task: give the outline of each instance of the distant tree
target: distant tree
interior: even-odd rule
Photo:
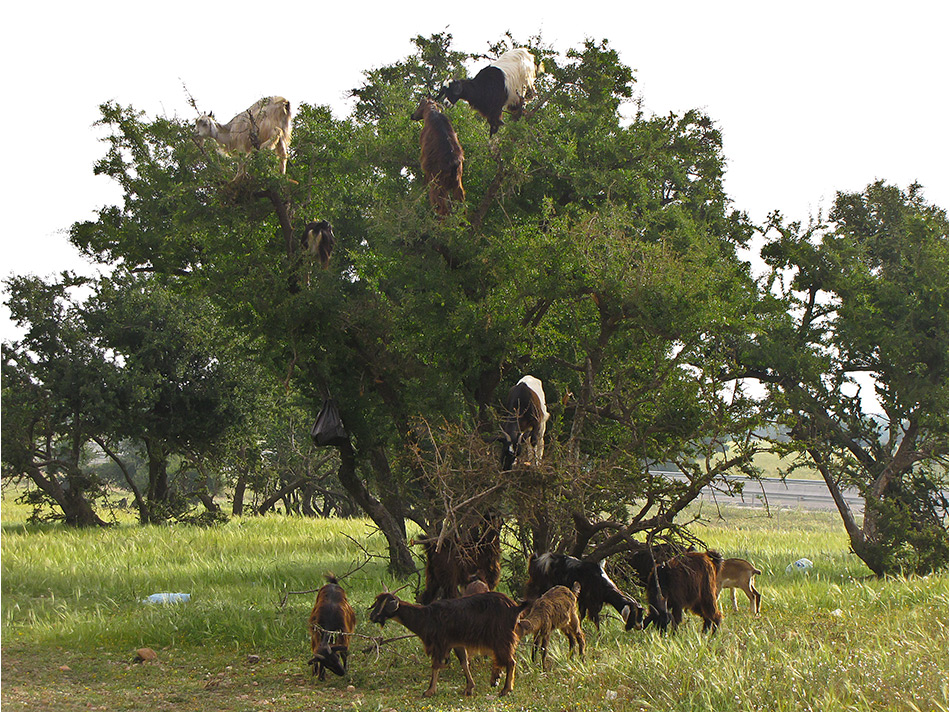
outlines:
[[[34,486],[25,495],[35,505],[34,519],[60,519],[75,527],[107,524],[96,512],[96,503],[104,494],[101,482],[87,466],[87,445],[101,435],[117,412],[113,389],[119,376],[85,328],[72,293],[86,281],[64,274],[59,281],[47,283],[35,277],[13,277],[6,281],[7,304],[15,324],[27,330],[21,339],[3,343],[2,378],[2,474],[4,479],[27,479]]]
[[[947,510],[948,380],[948,225],[945,211],[927,203],[916,184],[905,191],[878,181],[861,193],[839,193],[827,222],[807,226],[785,224],[778,214],[771,217],[769,239],[761,254],[771,269],[763,299],[772,306],[771,320],[740,360],[757,366],[746,371],[769,386],[771,412],[790,429],[791,441],[775,447],[795,453],[820,472],[836,502],[855,553],[878,575],[903,571],[924,572],[948,565]],[[865,501],[864,521],[860,524],[841,494],[846,486],[857,486]],[[883,419],[862,410],[862,377],[869,379]]]
[[[8,304],[16,322],[27,330],[24,338],[4,346],[3,452],[4,476],[26,476],[36,485],[44,501],[60,509],[67,522],[80,525],[103,524],[92,510],[92,502],[101,490],[99,480],[85,462],[92,446],[112,459],[121,470],[143,522],[158,522],[185,514],[188,498],[198,497],[212,509],[217,509],[204,486],[173,489],[168,464],[174,458],[180,473],[213,460],[228,435],[252,420],[260,391],[256,367],[236,337],[219,326],[212,305],[205,300],[161,288],[156,279],[115,275],[96,284],[68,277],[48,284],[36,278],[15,278],[8,282]],[[146,456],[148,475],[144,491],[138,486],[121,454],[119,443],[140,445]],[[81,286],[95,290],[81,303],[71,296],[69,289]]]
[[[92,334],[116,364],[121,378],[122,417],[111,424],[109,435],[114,439],[131,439],[143,446],[148,468],[147,492],[136,494],[143,522],[159,522],[182,513],[187,497],[199,496],[211,510],[217,510],[204,486],[174,489],[168,469],[173,457],[190,464],[200,472],[204,461],[213,462],[228,441],[227,435],[254,422],[261,392],[258,369],[241,339],[221,326],[214,307],[206,298],[166,289],[156,279],[117,275],[100,283],[99,288],[84,306],[84,318]]]

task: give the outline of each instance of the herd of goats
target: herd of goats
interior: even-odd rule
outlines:
[[[613,583],[601,562],[586,561],[561,553],[530,554],[525,598],[519,603],[495,589],[501,579],[500,518],[491,515],[459,537],[418,540],[425,550],[425,588],[416,604],[402,600],[389,590],[378,595],[369,610],[369,621],[382,625],[394,618],[420,639],[431,662],[431,679],[424,696],[434,695],[440,670],[446,666],[449,654],[454,650],[466,679],[465,696],[475,691],[468,656],[481,653],[492,656],[491,686],[496,685],[504,668],[505,680],[499,695],[509,694],[513,687],[516,648],[521,638],[533,633],[532,661],[541,651],[541,667],[547,669],[547,648],[552,631],[561,630],[567,638],[572,656],[575,648],[583,657],[586,641],[580,622],[586,617],[599,629],[601,610],[608,604],[618,612],[627,631],[652,625],[662,630],[680,625],[687,610],[703,619],[703,632],[715,631],[722,619],[717,600],[722,589],[730,588],[736,608],[735,589],[742,589],[749,598],[753,613],[759,613],[761,595],[754,587],[754,577],[762,572],[745,559],[724,559],[716,550],[683,551],[670,545],[643,546],[624,553],[622,564],[647,593],[648,611]],[[331,575],[318,594],[308,622],[311,639],[311,671],[324,681],[327,669],[341,676],[346,673],[350,638],[355,633],[356,615],[337,579]],[[522,446],[530,444],[531,457],[524,460],[524,465],[540,464],[547,413],[542,381],[528,374],[510,389],[502,422],[502,470],[510,470],[522,454]]]
[[[648,615],[639,603],[616,586],[600,562],[586,561],[562,553],[531,554],[525,596],[520,603],[495,589],[501,577],[499,522],[490,522],[472,539],[462,541],[446,539],[439,548],[436,541],[421,541],[426,551],[425,586],[417,604],[400,599],[395,592],[380,592],[369,609],[368,620],[381,626],[393,618],[421,640],[426,654],[431,658],[431,678],[423,696],[434,695],[440,671],[454,650],[466,679],[465,695],[472,695],[475,686],[469,664],[471,654],[485,654],[492,658],[491,686],[496,685],[504,668],[505,680],[499,696],[507,695],[513,688],[516,649],[521,639],[533,633],[532,662],[540,649],[542,669],[547,670],[547,649],[552,631],[561,630],[568,639],[570,653],[584,654],[586,640],[580,623],[586,616],[599,630],[600,612],[606,604],[616,608],[627,631],[652,625],[662,630],[680,625],[686,610],[704,619],[703,631],[715,631],[722,619],[717,600],[722,589],[731,588],[736,608],[735,589],[741,589],[748,595],[753,613],[759,613],[761,596],[754,586],[755,575],[762,572],[745,559],[724,559],[716,550],[687,551],[672,555],[663,546],[634,550],[622,555],[647,593]],[[331,575],[320,589],[308,621],[312,654],[309,664],[314,674],[324,681],[327,669],[340,676],[346,675],[350,640],[356,629],[356,614],[338,580]]]
[[[678,551],[662,545],[625,552],[623,564],[647,593],[648,611],[614,584],[600,562],[586,561],[560,553],[531,554],[525,596],[520,604],[496,589],[501,576],[500,521],[490,518],[464,538],[419,542],[426,548],[425,588],[416,604],[404,601],[388,590],[378,595],[369,610],[369,621],[382,625],[394,618],[420,639],[431,662],[431,678],[425,697],[435,693],[439,673],[454,650],[466,679],[466,696],[475,690],[468,655],[482,653],[493,657],[491,683],[494,687],[505,669],[502,697],[513,689],[516,647],[521,638],[533,633],[533,661],[540,649],[542,669],[547,667],[547,646],[553,630],[565,633],[572,653],[584,654],[585,638],[580,623],[586,616],[599,630],[600,612],[606,604],[616,609],[628,630],[653,625],[660,629],[681,624],[685,610],[702,617],[704,632],[716,630],[722,619],[717,600],[722,589],[732,589],[734,608],[736,588],[746,592],[753,612],[758,614],[761,596],[754,586],[754,577],[761,572],[745,559],[724,559],[717,551]],[[520,118],[526,100],[535,95],[536,63],[529,50],[511,49],[471,79],[454,80],[444,85],[435,98],[423,97],[411,118],[424,122],[420,136],[421,164],[431,206],[439,216],[449,215],[453,204],[466,200],[462,180],[463,150],[449,120],[440,109],[440,99],[454,104],[462,98],[488,120],[491,136],[502,126],[502,111]],[[279,158],[281,174],[286,172],[291,135],[291,104],[281,96],[261,100],[223,126],[206,114],[197,120],[197,137],[214,139],[226,153],[247,153],[255,149],[273,150]],[[323,681],[327,670],[341,676],[346,673],[350,639],[355,632],[356,615],[337,579],[331,575],[319,591],[309,619],[313,674]],[[547,412],[542,382],[529,374],[509,390],[502,430],[501,469],[511,470],[525,445],[530,443],[532,458],[525,465],[541,463]],[[334,239],[331,226],[324,220],[306,225],[303,243],[326,269]]]

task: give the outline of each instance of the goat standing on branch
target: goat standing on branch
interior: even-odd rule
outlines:
[[[546,422],[549,418],[542,384],[540,380],[530,375],[525,375],[509,392],[506,403],[506,411],[502,426],[503,435],[499,438],[502,442],[501,470],[511,470],[520,453],[523,442],[527,437],[533,448],[533,461],[536,466],[540,465],[543,455]]]
[[[302,241],[305,251],[314,257],[323,269],[327,269],[335,242],[335,237],[333,233],[331,224],[326,220],[309,222],[305,227]]]
[[[469,654],[487,653],[493,657],[491,685],[495,686],[503,667],[506,674],[504,685],[499,695],[504,697],[513,689],[515,662],[514,656],[518,638],[515,628],[519,616],[528,604],[519,605],[502,593],[492,592],[436,601],[428,605],[411,604],[398,599],[393,593],[385,592],[378,595],[370,610],[369,620],[382,626],[393,617],[422,640],[426,655],[431,657],[431,682],[423,697],[435,694],[439,674],[450,651],[454,650],[466,679],[465,696],[473,695],[474,683],[469,666]]]
[[[309,627],[311,634],[311,647],[313,655],[309,663],[319,680],[325,680],[325,671],[328,669],[340,677],[346,674],[350,638],[355,630],[356,620],[355,613],[348,601],[344,590],[338,583],[337,579],[331,574],[327,576],[327,583],[319,591],[309,619]]]
[[[215,121],[212,114],[203,115],[197,119],[196,130],[199,138],[211,137],[228,153],[248,153],[253,150],[263,148],[275,151],[280,159],[280,172],[285,175],[291,137],[291,113],[289,101],[283,97],[275,96],[260,100],[225,124],[220,124]]]
[[[534,84],[537,71],[533,55],[527,49],[519,48],[507,51],[493,63],[479,71],[474,79],[454,80],[443,86],[438,94],[437,99],[446,98],[452,105],[461,99],[465,100],[489,121],[490,136],[495,134],[503,123],[501,118],[503,109],[509,109],[516,118],[521,115],[525,101],[536,94]]]
[[[420,137],[421,154],[420,161],[428,191],[429,202],[439,216],[447,216],[451,211],[452,200],[463,205],[465,200],[465,193],[462,183],[462,173],[464,158],[464,153],[454,130],[449,120],[440,110],[436,102],[427,97],[422,97],[416,110],[411,116],[411,120],[424,122]]]

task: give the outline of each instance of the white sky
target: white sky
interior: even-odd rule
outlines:
[[[338,117],[348,112],[347,90],[361,85],[364,71],[400,60],[411,52],[411,37],[449,30],[459,51],[484,52],[508,30],[519,40],[541,32],[543,41],[562,53],[589,38],[606,39],[635,72],[646,110],[661,115],[699,107],[708,113],[722,130],[727,161],[726,189],[736,206],[760,222],[773,208],[798,221],[829,207],[837,190],[859,191],[878,178],[903,187],[917,179],[931,203],[950,208],[947,75],[950,2],[910,0],[899,2],[825,0],[725,2],[719,0],[511,3],[448,2],[242,3],[166,1],[145,3],[127,1],[52,3],[37,1],[6,4],[0,48],[8,109],[0,119],[5,138],[1,277],[29,273],[48,275],[67,269],[91,271],[64,239],[70,223],[93,218],[95,209],[120,201],[119,191],[107,178],[93,176],[92,167],[105,151],[97,128],[98,105],[110,99],[146,112],[195,118],[182,88],[184,84],[200,105],[227,119],[263,95],[280,94],[298,103],[330,104]],[[0,315],[0,338],[16,337],[5,307]]]

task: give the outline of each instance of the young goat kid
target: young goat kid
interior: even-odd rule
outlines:
[[[575,584],[573,590],[561,585],[553,587],[531,603],[529,607],[518,620],[516,631],[519,637],[523,637],[530,633],[534,634],[532,661],[536,659],[540,647],[542,670],[547,670],[547,648],[552,631],[561,630],[568,639],[570,653],[572,657],[576,642],[581,658],[584,654],[585,638],[580,623],[577,606],[577,595],[580,590],[580,584]]]
[[[464,153],[454,130],[449,120],[440,110],[436,102],[427,97],[422,97],[416,111],[410,116],[412,120],[424,122],[420,137],[421,154],[420,161],[428,191],[429,201],[438,216],[447,216],[451,211],[452,201],[464,205],[465,193],[462,183],[462,171],[464,159]]]
[[[515,662],[514,654],[519,639],[515,627],[519,616],[528,604],[518,605],[503,593],[491,592],[450,599],[437,600],[428,605],[413,604],[401,600],[392,593],[385,592],[378,595],[369,612],[369,620],[382,626],[392,617],[421,639],[426,654],[431,657],[431,681],[423,696],[430,696],[435,693],[440,669],[446,666],[445,660],[450,651],[454,651],[461,665],[466,681],[465,696],[473,695],[474,683],[469,666],[469,654],[490,654],[493,658],[491,685],[495,686],[503,667],[506,674],[504,685],[499,695],[505,696],[513,689]]]
[[[248,153],[255,149],[265,148],[275,151],[280,159],[280,173],[285,174],[291,138],[291,113],[289,101],[283,97],[275,96],[262,99],[224,125],[217,123],[211,114],[199,117],[196,124],[198,138],[212,137],[227,153]]]
[[[328,669],[339,676],[345,675],[347,668],[348,650],[350,638],[355,630],[356,619],[354,611],[348,601],[344,590],[333,575],[328,575],[326,584],[319,591],[312,611],[309,618],[309,627],[311,634],[311,647],[313,655],[309,663],[313,670],[313,675],[318,675],[319,680],[325,680],[325,671]]]
[[[472,107],[488,120],[490,128],[490,136],[495,134],[503,123],[501,118],[503,110],[507,108],[516,116],[520,116],[525,101],[535,95],[535,87],[536,67],[533,55],[526,49],[519,48],[507,51],[493,63],[479,71],[473,79],[454,80],[443,86],[438,94],[437,99],[446,98],[452,105],[461,99],[466,100]]]
[[[751,611],[756,615],[760,612],[761,593],[754,586],[755,575],[762,573],[751,562],[740,558],[731,558],[724,560],[721,571],[718,576],[716,594],[717,598],[723,589],[731,589],[734,610],[738,609],[736,597],[736,589],[742,589],[750,600]]]

